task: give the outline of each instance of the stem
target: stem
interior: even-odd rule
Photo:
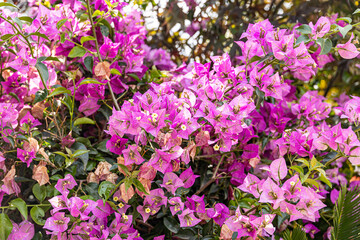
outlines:
[[[216,181],[217,178],[216,177],[218,171],[221,164],[222,164],[224,157],[225,159],[225,153],[221,158],[219,162],[216,167],[211,179],[202,186],[195,194],[196,195],[198,195],[204,190],[211,184]]]
[[[99,46],[97,38],[95,26],[92,17],[92,11],[90,5],[90,0],[86,0],[89,17],[91,24],[93,35],[95,39],[95,43],[98,57],[100,61],[100,62],[104,62],[103,61],[100,54],[99,50]],[[120,108],[116,100],[114,93],[110,84],[110,79],[106,79],[108,80],[107,85],[111,94],[112,99],[114,103],[115,107],[117,111],[120,111]]]
[[[28,207],[33,207],[38,206],[36,207],[47,206],[51,206],[51,204],[36,204],[34,205],[25,205]],[[3,209],[14,208],[14,206],[4,206],[0,207],[0,209]]]
[[[341,154],[337,154],[336,156],[331,159],[327,162],[326,162],[324,166],[327,167],[333,162],[335,161],[342,156]]]

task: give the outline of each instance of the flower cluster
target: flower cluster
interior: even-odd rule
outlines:
[[[327,224],[328,231],[318,228],[321,217],[327,221],[324,211],[333,207],[339,196],[341,186],[350,182],[351,188],[359,185],[353,166],[360,165],[359,125],[360,121],[360,97],[341,95],[336,104],[311,87],[312,82],[325,66],[338,58],[353,59],[359,55],[353,33],[346,43],[338,43],[333,49],[331,38],[345,37],[354,25],[322,16],[314,23],[292,26],[287,29],[276,28],[267,20],[250,24],[237,43],[243,53],[233,61],[227,53],[211,57],[211,62],[176,65],[164,49],[152,49],[146,43],[146,32],[140,12],[126,8],[126,3],[113,0],[66,1],[51,1],[44,5],[30,1],[29,17],[1,8],[0,23],[1,44],[0,147],[0,217],[3,225],[0,234],[8,239],[31,239],[35,236],[48,235],[52,239],[188,239],[194,236],[227,239],[256,239],[260,237],[267,239],[283,235],[283,230],[296,223],[312,238],[333,232],[331,224]],[[13,219],[5,210],[20,212]],[[40,232],[35,232],[35,225],[44,226]],[[185,1],[191,9],[194,1]],[[0,7],[14,7],[9,2]]]

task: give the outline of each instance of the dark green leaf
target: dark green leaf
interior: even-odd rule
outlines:
[[[296,40],[296,45],[300,44],[302,42],[307,43],[310,39],[308,35],[300,35]]]
[[[232,235],[232,240],[236,240],[238,235],[238,232],[234,232]]]
[[[5,213],[1,213],[0,216],[0,240],[6,240],[10,234],[13,228],[13,226],[9,218]]]
[[[76,151],[72,151],[75,152],[76,152],[78,150],[83,150],[88,151],[88,150],[85,145],[79,142],[75,142],[72,146],[71,148]],[[84,168],[85,169],[86,169],[87,163],[89,159],[89,154],[87,151],[86,153],[81,153],[83,154],[76,156],[83,162]]]
[[[35,223],[37,223],[39,225],[44,225],[46,220],[42,219],[45,215],[45,213],[43,209],[37,206],[33,207],[30,211],[30,214]]]
[[[45,186],[41,186],[37,183],[33,186],[32,191],[33,193],[36,198],[41,202],[43,202],[45,200],[46,196],[46,188]]]
[[[42,78],[45,82],[46,84],[49,78],[49,72],[47,67],[44,63],[40,62],[37,62],[35,66],[37,69]]]
[[[79,149],[81,150],[77,150],[73,153],[73,157],[78,157],[89,152],[89,150],[83,150]]]
[[[10,205],[15,206],[19,211],[25,219],[26,221],[28,218],[27,206],[24,200],[20,198],[18,198],[13,200],[10,203]]]
[[[68,57],[72,58],[81,57],[85,55],[86,53],[86,52],[85,48],[84,48],[80,46],[75,46],[70,52],[68,56]]]
[[[175,219],[175,218],[170,217],[166,217],[163,219],[164,225],[165,227],[172,232],[176,234],[177,233],[178,233],[180,229],[180,225],[179,224]]]
[[[127,74],[128,76],[134,78],[137,82],[141,82],[140,81],[139,77],[135,74]]]
[[[106,199],[108,199],[109,198],[112,191],[115,187],[116,186],[112,183],[108,181],[103,181],[105,182],[101,182],[101,183],[98,190],[98,194],[102,197]]]
[[[38,90],[35,95],[34,104],[38,102],[44,101],[45,100],[47,96],[47,92],[43,90]]]
[[[91,72],[93,71],[93,65],[94,59],[93,61],[93,56],[87,56],[86,58],[85,56],[84,63],[85,67]]]

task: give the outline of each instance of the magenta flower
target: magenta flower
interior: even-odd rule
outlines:
[[[70,222],[70,218],[66,217],[64,212],[57,212],[51,217],[46,220],[44,227],[45,228],[54,232],[55,233],[60,233],[66,231],[68,227],[68,223]]]
[[[190,168],[187,169],[180,174],[180,178],[184,184],[183,188],[190,188],[195,183],[195,179],[199,177],[199,175],[195,175],[190,166]]]
[[[80,198],[76,197],[72,197],[71,199],[70,197],[69,210],[70,212],[73,217],[78,217],[80,214],[80,219],[83,220],[87,220],[91,217],[89,215],[90,213],[96,206],[95,202],[89,199],[85,200],[83,200]]]
[[[13,223],[13,228],[11,234],[8,236],[8,240],[20,240],[18,239],[25,240],[31,240],[34,236],[35,232],[34,225],[28,221],[24,221],[19,224]]]
[[[275,160],[270,164],[270,174],[272,178],[276,181],[279,181],[286,177],[288,171],[287,168],[286,162],[284,158],[280,158]]]
[[[179,221],[180,219],[180,227],[189,227],[194,226],[200,222],[201,220],[195,217],[194,212],[194,211],[189,209],[185,209],[182,213],[183,214],[178,215]]]
[[[307,223],[304,227],[305,232],[309,234],[312,239],[314,239],[315,236],[314,235],[319,232],[321,231],[314,225],[310,223],[308,225]]]
[[[124,156],[125,161],[124,165],[127,165],[125,166],[135,163],[136,165],[140,165],[144,160],[140,154],[137,149],[138,147],[135,145],[129,145],[127,149],[123,150],[122,153]]]
[[[285,200],[284,195],[284,191],[276,184],[269,178],[263,183],[262,188],[263,190],[260,196],[260,198],[259,202],[265,202],[272,203],[274,209],[277,209],[280,205]]]
[[[163,184],[161,184],[159,185],[165,188],[174,195],[177,188],[185,186],[184,185],[184,183],[182,181],[175,173],[171,172],[167,172],[164,176],[163,180]]]
[[[173,206],[170,207],[170,210],[173,216],[177,213],[177,212],[185,210],[184,209],[184,204],[181,199],[180,197],[174,197],[169,200],[169,204]]]
[[[64,179],[59,179],[55,187],[62,195],[67,196],[69,193],[69,189],[71,189],[77,185],[77,184],[74,178],[71,174],[67,174]]]
[[[312,30],[313,39],[321,38],[322,37],[331,30],[330,29],[331,24],[328,18],[326,17],[320,17],[315,25],[314,26],[312,22],[309,23],[309,25]]]
[[[124,138],[122,138],[116,135],[114,135],[110,138],[111,139],[107,141],[106,146],[108,150],[114,153],[119,155],[122,154],[122,153],[125,148],[125,144],[126,144],[128,140]]]
[[[35,152],[31,151],[32,152],[28,152],[19,148],[17,150],[17,157],[23,162],[27,164],[27,167],[30,167],[30,164],[35,157]]]
[[[352,59],[358,56],[359,52],[354,44],[351,42],[354,37],[353,32],[349,40],[344,44],[339,44],[335,47],[337,48],[339,53],[342,58],[347,59]]]
[[[221,203],[217,203],[214,208],[209,208],[207,211],[207,213],[208,217],[212,218],[215,222],[221,226],[223,225],[225,221],[229,216],[230,212],[227,206]]]

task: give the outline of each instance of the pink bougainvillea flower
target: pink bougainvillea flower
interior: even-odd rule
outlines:
[[[126,144],[128,140],[124,138],[122,138],[116,135],[114,135],[110,138],[111,139],[107,141],[106,146],[108,150],[114,153],[119,155],[122,154],[122,153],[125,148],[125,144]]]
[[[35,152],[31,151],[31,152],[26,151],[19,148],[17,150],[17,157],[23,162],[27,164],[27,168],[28,166],[29,168],[32,161],[35,157]]]
[[[312,30],[313,39],[321,38],[322,37],[331,30],[330,29],[331,24],[328,17],[321,16],[323,17],[320,17],[315,25],[314,26],[312,22],[309,23],[309,25]]]
[[[144,160],[138,151],[138,147],[135,145],[130,145],[126,148],[128,149],[123,150],[122,153],[124,156],[125,164],[126,166],[135,163],[136,165],[140,165]]]
[[[44,227],[45,228],[54,232],[55,233],[59,233],[66,231],[68,227],[68,223],[70,222],[70,218],[66,217],[64,212],[57,212],[51,217],[46,220]]]
[[[217,203],[214,208],[211,208],[207,209],[207,213],[208,217],[213,218],[216,223],[220,225],[220,226],[224,224],[225,220],[229,217],[230,213],[230,212],[227,206],[221,203]]]
[[[167,172],[164,176],[163,180],[163,184],[159,185],[166,189],[174,195],[177,188],[185,186],[184,185],[184,183],[182,181],[175,173],[171,172]]]
[[[19,224],[13,223],[13,228],[11,234],[8,236],[8,240],[20,240],[18,239],[25,240],[31,240],[34,236],[35,232],[34,225],[28,221],[24,221]]]
[[[55,187],[62,195],[67,196],[69,193],[69,189],[71,189],[77,185],[77,184],[74,178],[71,174],[67,174],[64,179],[59,179]]]
[[[169,199],[169,204],[173,206],[170,207],[170,210],[173,216],[174,215],[178,212],[184,210],[184,204],[181,199],[180,197],[172,197],[174,198]]]
[[[181,213],[183,214],[178,215],[178,217],[180,221],[180,227],[189,227],[194,226],[200,222],[201,220],[195,217],[194,212],[194,211],[187,208]]]
[[[347,59],[352,59],[358,56],[360,52],[358,51],[356,47],[352,42],[352,40],[354,37],[353,32],[349,40],[344,44],[339,44],[335,47],[337,48],[339,53],[342,58]]]

